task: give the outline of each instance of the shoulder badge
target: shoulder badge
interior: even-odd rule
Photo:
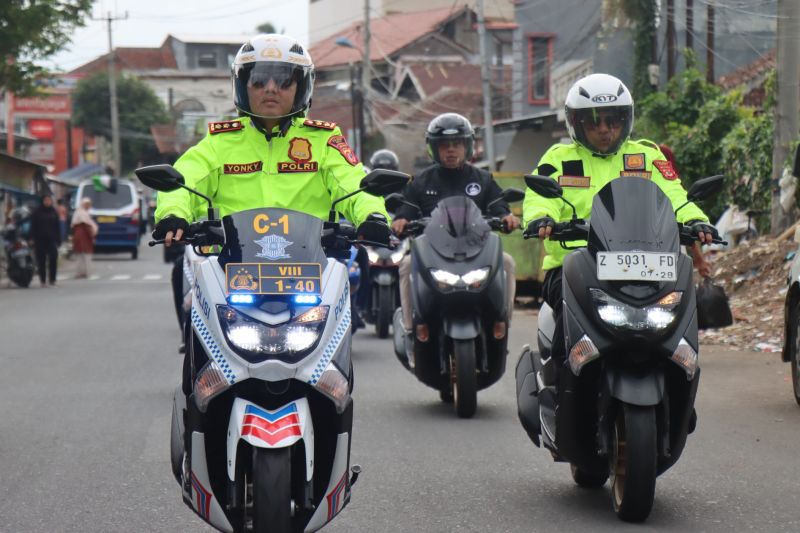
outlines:
[[[229,121],[213,122],[209,122],[209,133],[212,134],[223,133],[221,132],[237,131],[243,129],[243,124],[238,120],[227,120]]]
[[[320,129],[330,130],[334,130],[337,125],[333,122],[324,121],[318,120],[308,119],[303,122],[304,125]]]
[[[624,171],[637,170],[645,170],[645,153],[634,153],[632,154],[628,153],[623,155],[624,161]]]
[[[667,180],[675,180],[679,178],[679,175],[670,161],[664,160],[654,160],[653,164],[661,173],[663,177]]]
[[[329,139],[327,144],[340,152],[342,155],[350,165],[354,166],[358,164],[359,160],[356,154],[348,144],[344,137],[340,135],[332,135]]]

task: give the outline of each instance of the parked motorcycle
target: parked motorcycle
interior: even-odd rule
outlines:
[[[364,315],[367,322],[375,325],[375,331],[379,338],[387,338],[389,334],[389,328],[392,323],[394,311],[400,306],[399,283],[399,264],[408,250],[408,239],[400,242],[395,249],[383,248],[368,248],[367,251],[370,263],[370,287],[369,296]]]
[[[697,321],[691,259],[681,253],[680,246],[695,243],[689,229],[677,223],[671,202],[656,184],[640,178],[625,177],[612,180],[593,199],[590,224],[577,218],[555,225],[551,238],[568,248],[567,242],[588,239],[588,245],[576,247],[563,263],[563,319],[567,358],[559,368],[551,354],[556,326],[551,308],[544,303],[538,317],[538,353],[526,345],[515,370],[519,419],[533,442],[550,450],[555,461],[570,463],[574,482],[583,487],[602,487],[610,475],[613,506],[620,519],[633,522],[646,520],[653,505],[656,479],[679,459],[688,435],[696,426],[694,403],[699,380]],[[543,197],[564,199],[560,185],[550,177],[526,176],[526,184]],[[687,194],[690,201],[706,199],[723,187],[722,175],[697,181]]]
[[[455,196],[442,199],[428,219],[411,220],[406,227],[409,234],[418,236],[411,245],[413,310],[413,359],[409,360],[403,343],[402,309],[396,311],[394,329],[396,354],[403,364],[423,383],[439,391],[441,400],[454,403],[457,416],[465,418],[473,416],[477,407],[477,392],[491,385],[502,376],[506,365],[508,319],[506,305],[506,282],[500,238],[491,230],[503,230],[501,218],[484,217],[476,204],[467,196]],[[502,198],[510,202],[523,200],[524,193],[516,189],[506,189]]]
[[[142,183],[161,192],[184,188],[204,198],[209,204],[208,220],[191,224],[183,241],[206,258],[194,265],[191,314],[191,336],[185,361],[183,384],[175,390],[171,434],[171,460],[173,472],[182,489],[184,502],[206,521],[221,531],[258,532],[316,531],[334,518],[349,502],[360,467],[350,467],[350,447],[353,421],[351,342],[348,332],[351,319],[348,273],[337,259],[347,257],[357,237],[334,221],[335,210],[327,223],[301,212],[274,208],[253,209],[217,218],[210,199],[185,186],[181,174],[166,164],[137,169],[136,173]],[[360,191],[381,195],[401,189],[410,177],[397,172],[376,171],[362,179]],[[214,245],[223,246],[217,254],[203,251]]]
[[[25,228],[28,223],[29,211],[23,208],[15,210],[11,217],[13,222],[5,226],[2,237],[3,237],[6,273],[10,281],[20,287],[27,288],[30,284],[33,278],[35,270],[32,252],[26,239],[27,233]]]

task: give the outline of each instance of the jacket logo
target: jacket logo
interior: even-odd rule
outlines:
[[[624,154],[624,170],[645,170],[645,157],[644,153],[639,153],[635,154]]]
[[[591,177],[585,176],[573,176],[563,175],[558,177],[559,184],[563,187],[589,188],[591,181]]]
[[[255,161],[257,162],[238,164],[224,164],[223,174],[247,174],[256,172],[261,171],[263,166],[263,162],[259,161]]]
[[[595,96],[591,98],[591,101],[595,103],[609,103],[617,101],[617,96],[610,94],[601,94]]]
[[[670,161],[664,160],[654,160],[653,164],[661,173],[663,177],[667,180],[675,180],[679,178],[678,172],[675,169]]]
[[[470,183],[466,186],[465,191],[468,196],[477,196],[481,191],[482,190],[480,184],[473,182],[474,183]]]
[[[357,165],[359,161],[358,157],[349,145],[343,136],[339,135],[335,135],[330,137],[327,144],[339,151],[349,164],[353,166]]]
[[[312,153],[312,148],[311,143],[308,139],[296,137],[290,140],[288,154],[288,156],[294,161],[290,162],[282,162],[278,163],[278,173],[291,173],[314,172],[318,171],[318,162],[311,161]]]
[[[637,177],[647,179],[651,179],[652,172],[648,171],[629,171],[625,170],[620,172],[620,177]]]
[[[262,247],[262,251],[255,256],[272,260],[292,258],[284,250],[293,243],[281,236],[276,235],[271,235],[265,236],[260,239],[252,242]]]

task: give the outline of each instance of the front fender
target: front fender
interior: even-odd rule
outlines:
[[[611,396],[623,402],[640,406],[654,406],[659,404],[664,397],[665,381],[663,370],[659,369],[651,373],[638,375],[631,372],[618,369],[609,369],[606,374],[607,386]]]
[[[463,318],[457,319],[452,319],[445,316],[443,328],[445,335],[453,339],[460,340],[467,340],[477,338],[481,330],[480,323],[478,317]]]
[[[227,443],[228,463],[228,476],[231,481],[235,480],[236,457],[240,439],[254,447],[270,449],[290,447],[301,439],[305,447],[306,469],[306,480],[310,481],[313,475],[314,443],[314,430],[309,406],[306,398],[300,398],[272,411],[240,398],[236,398],[232,406],[230,417]]]

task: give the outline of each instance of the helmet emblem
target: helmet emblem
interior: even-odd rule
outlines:
[[[267,58],[278,59],[282,58],[282,52],[277,48],[266,48],[261,51],[261,56]]]
[[[591,100],[592,102],[601,104],[614,102],[619,98],[615,95],[609,94],[602,94],[592,97]]]
[[[261,253],[257,253],[255,256],[272,260],[292,258],[285,251],[286,248],[293,243],[281,236],[275,235],[269,235],[253,242],[262,247]]]
[[[480,185],[480,184],[473,182],[474,183],[470,183],[466,186],[465,191],[468,196],[476,196],[480,193],[482,189]]]

